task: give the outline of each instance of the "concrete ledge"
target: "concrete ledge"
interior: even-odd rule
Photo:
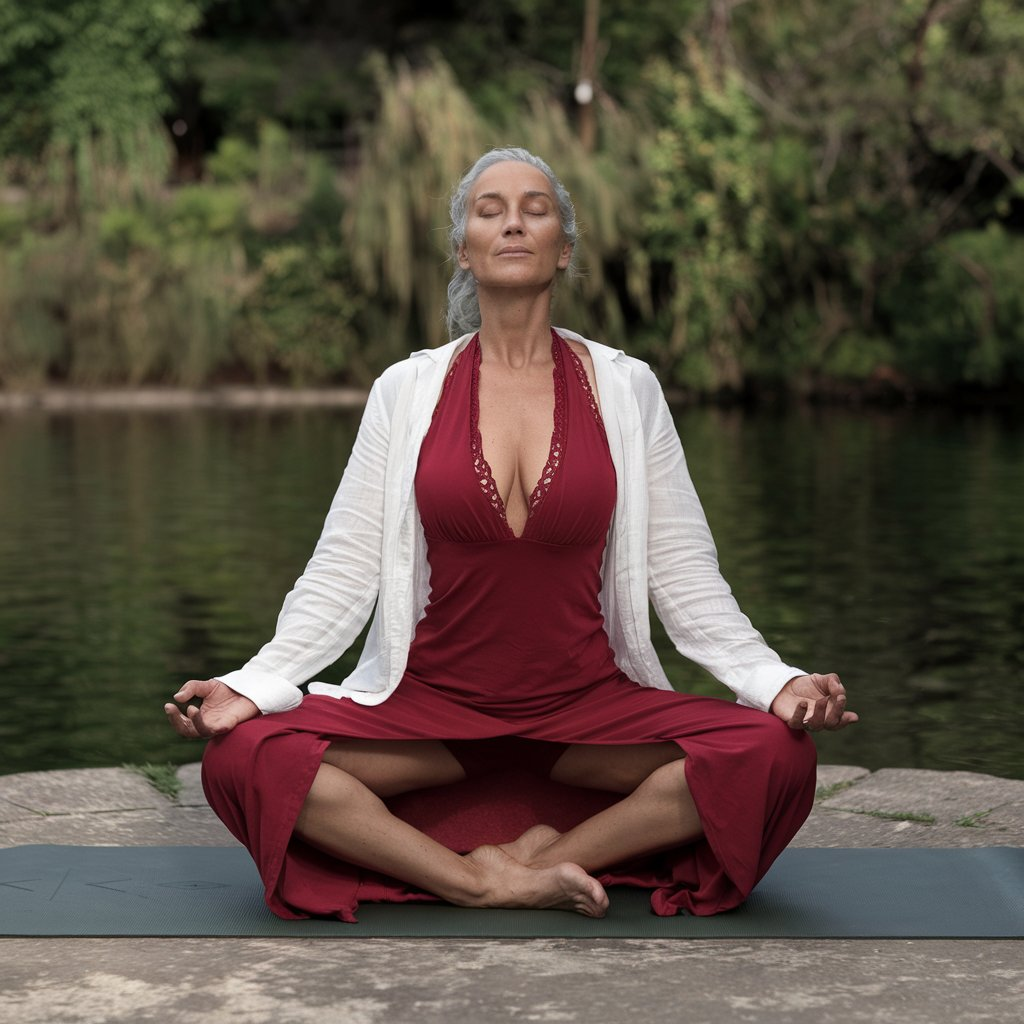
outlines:
[[[429,1024],[527,1022],[618,1024],[634,1020],[659,1024],[940,1024],[967,1021],[983,1024],[1019,1024],[1023,976],[1020,941],[948,941],[860,942],[597,940],[205,939],[113,940],[81,939],[0,940],[5,985],[0,1020],[4,1024],[136,1024],[140,1021],[186,1024]]]
[[[818,847],[939,847],[1016,846],[1024,844],[1024,782],[980,774],[901,769],[883,769],[873,773],[851,766],[820,766],[818,776],[818,796],[812,814],[794,840],[793,846]]]
[[[200,762],[181,766],[176,773],[181,789],[177,796],[177,803],[182,806],[194,806],[207,807],[207,801],[201,785],[200,772],[201,767]]]
[[[812,814],[794,840],[794,846],[863,847],[1024,845],[1024,781],[963,772],[888,769],[872,772],[860,766],[824,765],[818,768],[818,794]],[[209,809],[201,787],[199,763],[181,766],[176,773],[182,788],[174,800],[160,793],[141,776],[122,768],[85,769],[0,776],[0,847],[39,842],[108,845],[142,845],[175,842],[203,845],[229,845],[235,842]]]
[[[0,799],[14,806],[38,815],[69,814],[77,815],[117,810],[153,808],[166,800],[142,776],[122,768],[100,768],[26,773],[0,777]]]
[[[448,1024],[453,1021],[536,1021],[620,1024],[635,1017],[651,1024],[756,1022],[760,1024],[934,1024],[947,1021],[1020,1024],[1024,997],[1024,946],[1020,941],[720,940],[186,939],[11,939],[0,939],[0,1024],[130,1024],[147,1019],[167,1024],[218,1024],[237,1021],[299,1024],[337,1020],[352,1024]],[[819,799],[794,846],[1018,846],[1024,842],[1024,782],[974,774],[825,765],[818,770]],[[182,790],[172,801],[134,774],[117,768],[0,777],[0,846],[40,843],[141,845],[153,843],[234,844],[234,840],[205,804],[196,764],[178,769]]]

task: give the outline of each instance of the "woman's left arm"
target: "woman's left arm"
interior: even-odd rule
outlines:
[[[794,728],[838,728],[856,720],[856,715],[845,710],[845,691],[837,675],[808,674],[783,662],[741,610],[719,568],[717,552],[703,509],[689,474],[682,445],[662,389],[652,373],[644,385],[640,403],[644,421],[648,499],[648,585],[652,603],[669,636],[681,654],[700,665],[735,692],[741,703],[774,713]]]

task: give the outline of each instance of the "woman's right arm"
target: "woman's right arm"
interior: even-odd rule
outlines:
[[[386,472],[391,418],[387,396],[396,390],[387,373],[371,389],[350,458],[328,512],[320,538],[302,574],[284,600],[272,639],[243,667],[206,681],[189,681],[175,698],[203,697],[202,693],[184,694],[197,683],[218,683],[247,703],[235,703],[229,722],[237,712],[268,713],[289,710],[302,702],[299,686],[338,658],[356,638],[371,614],[379,589]],[[168,705],[172,726],[189,736],[197,720],[202,727],[207,714],[185,716],[173,705]],[[213,693],[204,698],[204,706],[213,699]]]

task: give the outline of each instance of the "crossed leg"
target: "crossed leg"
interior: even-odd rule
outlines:
[[[388,874],[462,906],[560,908],[595,917],[603,916],[609,902],[601,884],[576,864],[562,862],[535,868],[521,863],[497,846],[484,846],[460,856],[390,813],[380,797],[457,781],[465,776],[460,764],[440,741],[346,741],[329,746],[296,822],[295,832],[309,843],[341,859]]]
[[[688,842],[701,834],[700,820],[687,788],[682,751],[673,743],[626,746],[571,745],[554,766],[551,777],[556,781],[624,793],[624,799],[563,834],[541,824],[508,845],[481,847],[465,855],[455,853],[390,813],[382,799],[402,792],[459,781],[465,774],[452,753],[440,742],[351,740],[330,745],[296,822],[296,833],[308,842],[348,862],[375,869],[415,885],[457,905],[500,907],[557,907],[600,918],[607,910],[607,895],[590,873],[637,855],[651,853]]]
[[[579,744],[570,746],[552,768],[553,781],[625,794],[624,798],[563,834],[546,825],[534,826],[512,843],[500,847],[513,857],[530,866],[539,868],[565,860],[577,864],[588,872],[597,872],[638,855],[655,853],[681,846],[702,836],[703,828],[686,780],[684,754],[677,744],[667,742],[619,746]]]

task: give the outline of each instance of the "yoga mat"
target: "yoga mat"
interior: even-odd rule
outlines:
[[[287,921],[276,918],[263,903],[261,883],[248,853],[240,847],[101,847],[33,845],[0,850],[0,934],[8,936],[205,936],[461,937],[778,938],[1003,938],[1024,936],[1024,849],[1000,847],[965,849],[789,849],[783,853],[742,908],[712,917],[677,916],[663,919],[651,913],[647,890],[610,889],[611,909],[600,921],[559,910],[475,910],[439,904],[362,904],[357,925],[322,919]]]

